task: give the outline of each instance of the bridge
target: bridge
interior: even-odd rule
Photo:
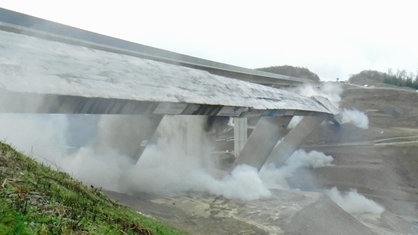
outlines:
[[[183,133],[197,132],[206,133],[222,120],[234,118],[234,152],[237,164],[247,164],[260,169],[267,163],[281,163],[287,159],[311,131],[325,120],[335,121],[334,116],[339,112],[325,97],[305,97],[280,88],[305,83],[304,79],[291,77],[238,67],[184,55],[142,45],[94,33],[0,8],[0,113],[54,113],[77,114],[111,114],[120,115],[121,120],[129,125],[142,127],[137,136],[140,145],[136,145],[127,153],[134,158],[139,158],[158,128],[165,125],[181,125],[181,117],[187,117],[186,125],[182,125]],[[290,131],[287,126],[293,116],[303,116],[302,121]],[[250,119],[255,121],[254,128],[248,129],[248,123]],[[132,121],[132,114],[139,118]]]

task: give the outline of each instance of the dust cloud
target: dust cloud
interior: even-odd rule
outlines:
[[[248,200],[252,200],[270,196],[270,191],[265,186],[260,178],[256,169],[248,166],[239,166],[230,173],[224,177],[220,177],[216,169],[214,159],[212,155],[212,147],[210,143],[205,137],[204,127],[198,117],[188,116],[184,117],[171,117],[168,122],[163,122],[157,131],[158,140],[154,143],[147,147],[143,154],[136,164],[129,169],[121,178],[120,190],[127,193],[148,192],[160,194],[175,194],[191,192],[205,192],[230,198]],[[176,122],[176,125],[172,125],[171,121]]]
[[[104,123],[109,123],[108,119],[102,122],[97,123],[97,127],[88,126],[83,128],[91,128],[91,132],[84,130],[83,135],[91,135],[90,141],[84,146],[68,147],[69,124],[67,115],[37,115],[5,114],[0,116],[0,128],[1,138],[5,143],[10,143],[18,149],[40,161],[66,172],[88,184],[107,189],[127,193],[147,192],[163,194],[184,193],[192,191],[197,192],[205,192],[226,197],[247,200],[252,200],[269,197],[271,188],[288,188],[286,178],[291,176],[298,168],[313,168],[331,165],[332,157],[313,151],[308,153],[301,150],[297,151],[290,157],[285,165],[279,168],[270,167],[259,173],[255,168],[244,165],[238,166],[224,177],[219,177],[211,158],[211,144],[206,144],[204,148],[197,150],[200,155],[188,154],[185,150],[187,140],[189,146],[197,147],[201,140],[196,137],[187,139],[177,136],[176,127],[164,126],[160,129],[160,138],[148,147],[137,163],[130,157],[122,154],[116,149],[95,149],[98,136],[93,135],[101,131],[95,131],[96,128],[107,128]],[[185,126],[191,120],[185,119],[179,124]]]
[[[324,191],[335,203],[336,203],[347,212],[351,214],[359,214],[368,213],[381,215],[384,212],[385,208],[372,200],[367,198],[363,195],[359,194],[356,189],[352,189],[346,192],[341,192],[335,187]]]
[[[225,176],[220,177],[215,167],[211,153],[211,144],[198,145],[202,140],[197,136],[187,139],[177,135],[176,127],[167,125],[160,128],[160,138],[148,147],[136,164],[131,157],[122,154],[116,149],[95,149],[98,136],[93,135],[101,131],[94,131],[95,128],[107,128],[104,124],[110,121],[98,122],[96,127],[91,127],[91,122],[87,128],[93,129],[89,133],[92,137],[85,146],[69,147],[68,142],[69,123],[67,115],[25,115],[13,114],[11,115],[0,115],[0,131],[2,140],[40,161],[66,172],[88,184],[119,192],[130,193],[144,192],[164,194],[195,192],[205,192],[226,197],[247,200],[252,200],[269,197],[271,188],[287,188],[286,177],[290,177],[298,168],[320,167],[330,165],[332,161],[332,157],[314,151],[312,152],[298,151],[290,157],[285,165],[280,168],[269,168],[259,173],[255,168],[244,165],[238,166]],[[200,149],[196,150],[190,154],[185,150],[187,145],[194,148],[200,145]],[[180,126],[190,125],[190,117],[180,122]],[[204,130],[192,130],[198,133]],[[128,137],[125,141],[130,141]]]
[[[11,115],[0,115],[0,134],[2,141],[9,143],[16,148],[41,162],[68,173],[86,183],[109,190],[127,193],[143,192],[165,194],[187,193],[191,191],[198,192],[207,192],[217,195],[245,200],[252,200],[270,196],[270,192],[260,177],[256,169],[245,165],[236,167],[230,174],[221,178],[216,175],[210,161],[211,145],[199,150],[201,155],[188,154],[185,150],[185,140],[189,146],[196,147],[199,142],[189,143],[200,138],[185,139],[181,136],[176,136],[176,127],[162,127],[161,138],[147,148],[143,155],[137,163],[129,156],[122,155],[117,149],[95,149],[98,136],[94,136],[86,146],[82,146],[75,149],[68,146],[68,119],[66,115],[27,115],[13,114]],[[190,120],[185,119],[180,125],[186,125]],[[99,128],[106,128],[102,123],[98,123]]]
[[[332,166],[333,157],[320,152],[315,151],[307,152],[303,150],[296,150],[292,155],[286,162],[285,164],[279,167],[276,167],[272,164],[264,168],[260,171],[260,175],[263,180],[269,188],[284,189],[290,188],[287,182],[287,178],[292,177],[297,170],[302,169],[316,168],[328,166]]]
[[[301,95],[310,97],[321,96],[327,98],[334,106],[339,107],[341,100],[341,95],[343,91],[342,87],[339,83],[329,82],[325,82],[320,84],[307,84],[297,87],[293,91]],[[341,108],[339,115],[342,124],[351,124],[359,128],[364,129],[368,129],[369,121],[367,115],[363,112],[356,109]],[[297,116],[295,116],[289,124],[289,128],[292,128],[298,124],[302,118]]]
[[[327,98],[331,103],[337,107],[339,107],[341,100],[341,95],[343,91],[343,90],[340,84],[332,82],[323,82],[325,83],[317,84],[305,84],[297,87],[291,90],[301,95],[309,97],[321,96]]]
[[[369,125],[369,122],[368,117],[366,114],[355,109],[342,109],[341,113],[342,119],[342,123],[350,123],[354,125],[359,128],[364,129],[368,129]]]

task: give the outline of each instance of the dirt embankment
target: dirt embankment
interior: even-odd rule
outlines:
[[[410,89],[401,89],[394,87],[366,87],[345,85],[342,100],[342,107],[355,108],[366,113],[369,119],[369,128],[365,130],[359,129],[347,124],[340,127],[323,127],[317,132],[312,134],[307,141],[305,148],[319,150],[333,156],[335,166],[316,169],[308,173],[300,172],[297,177],[290,179],[293,186],[308,189],[315,189],[336,186],[341,189],[345,190],[353,188],[384,205],[387,209],[401,216],[418,218],[418,164],[418,105],[418,92]]]

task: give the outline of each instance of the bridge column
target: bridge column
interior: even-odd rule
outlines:
[[[248,133],[247,126],[247,118],[243,117],[245,118],[233,118],[234,128],[234,155],[236,158],[240,155],[239,154],[244,147],[247,141],[247,131]]]
[[[263,165],[275,164],[277,166],[283,165],[286,161],[293,153],[303,142],[306,138],[309,135],[321,124],[325,117],[321,116],[305,116],[299,123],[299,124],[290,131],[273,149]]]
[[[93,146],[96,152],[100,153],[109,148],[115,149],[121,154],[130,157],[134,162],[139,158],[154,134],[162,119],[163,115],[102,115],[98,125],[98,131],[97,136],[93,143]]]
[[[155,144],[160,148],[168,152],[176,152],[176,154],[180,154],[194,158],[205,157],[205,151],[207,148],[208,141],[207,134],[205,130],[205,127],[207,123],[207,116],[201,115],[164,115],[158,126],[155,126],[153,135],[148,142],[148,144]],[[138,156],[138,160],[140,160],[140,156]],[[144,152],[147,152],[146,148]]]
[[[289,117],[261,117],[257,124],[255,128],[249,137],[247,142],[240,153],[237,160],[237,164],[246,164],[254,167],[258,169],[262,169],[261,168],[270,154],[276,144],[285,133],[287,129],[287,126],[291,119],[290,115]]]

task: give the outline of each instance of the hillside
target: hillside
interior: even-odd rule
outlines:
[[[387,73],[371,70],[365,70],[353,75],[349,78],[349,82],[353,84],[370,86],[368,85],[377,86],[392,86],[410,88],[417,90],[418,88],[418,75],[411,73],[408,74],[405,70],[399,71],[395,74],[391,72]]]
[[[335,157],[335,166],[312,170],[311,174],[301,173],[297,178],[291,179],[293,187],[308,189],[335,186],[344,189],[356,188],[360,192],[373,198],[390,211],[402,217],[409,218],[418,218],[418,185],[416,179],[418,175],[418,109],[416,105],[418,101],[418,94],[415,90],[391,86],[378,82],[372,83],[368,80],[355,80],[359,82],[367,82],[368,87],[358,86],[360,84],[344,84],[341,105],[347,108],[353,107],[367,114],[369,121],[369,129],[359,129],[349,125],[343,125],[339,128],[322,128],[310,136],[306,144],[305,149],[315,149]]]
[[[105,196],[99,189],[85,186],[80,182],[71,178],[68,174],[59,172],[40,164],[18,152],[8,145],[0,143],[0,234],[148,234],[182,234],[182,233],[148,217],[144,216],[129,208],[119,204]]]
[[[287,65],[282,65],[284,66],[275,66],[260,68],[256,69],[262,71],[280,74],[283,75],[301,78],[305,78],[310,80],[314,82],[319,82],[320,80],[319,76],[308,69],[307,68],[291,66]]]

